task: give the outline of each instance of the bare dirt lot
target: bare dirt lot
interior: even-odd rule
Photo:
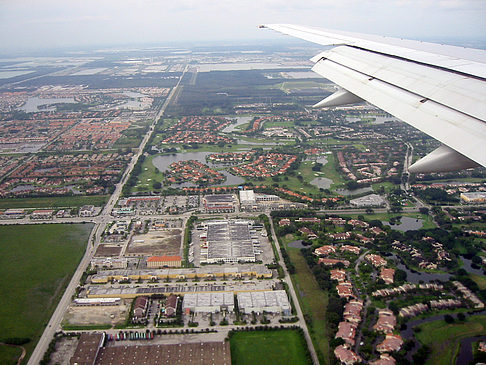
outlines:
[[[75,306],[73,305],[69,307],[64,318],[64,323],[67,325],[83,326],[88,325],[115,325],[124,323],[129,311],[129,304],[125,303],[117,306]]]
[[[120,246],[103,245],[99,245],[96,251],[95,256],[96,257],[108,257],[119,256],[122,249],[122,247]]]
[[[146,234],[136,235],[133,236],[126,252],[127,255],[181,255],[181,229],[168,229],[164,230],[151,231]]]
[[[74,353],[76,349],[79,339],[76,337],[64,337],[56,342],[55,352],[52,353],[50,360],[50,364],[68,365],[70,364],[70,360]]]

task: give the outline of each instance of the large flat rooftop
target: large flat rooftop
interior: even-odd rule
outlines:
[[[223,262],[236,262],[240,261],[255,262],[255,254],[250,231],[252,222],[245,220],[217,220],[207,222],[207,241],[208,245],[207,252],[207,258],[206,262],[210,263]]]
[[[113,346],[105,347],[101,349],[97,358],[96,365],[124,365],[143,364],[147,365],[158,364],[187,364],[210,365],[231,365],[231,358],[229,341],[217,342],[154,345]]]

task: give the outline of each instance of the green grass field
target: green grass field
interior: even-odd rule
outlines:
[[[312,364],[307,359],[306,355],[305,340],[296,330],[280,330],[276,331],[237,332],[230,338],[232,365],[280,364],[281,365],[303,365]]]
[[[482,315],[478,316],[470,317],[463,323],[458,323],[448,324],[444,321],[437,321],[426,323],[420,326],[421,330],[416,336],[419,341],[424,344],[430,346],[432,351],[426,363],[432,365],[447,365],[455,363],[455,359],[458,353],[461,339],[478,335],[484,335],[486,332],[486,316]]]
[[[469,274],[470,278],[474,281],[475,281],[478,286],[480,290],[482,290],[486,289],[486,276],[474,274]]]
[[[17,347],[13,347],[5,345],[0,345],[0,364],[10,365],[17,364],[17,360],[20,356],[22,352],[22,350],[21,349]]]
[[[287,251],[296,269],[296,273],[292,275],[292,278],[302,311],[307,314],[312,318],[312,326],[308,326],[311,337],[315,347],[324,357],[327,363],[329,363],[329,345],[328,330],[325,317],[328,300],[328,293],[321,290],[316,281],[314,276],[308,267],[306,262],[299,249],[288,247]]]
[[[70,207],[80,207],[84,205],[91,205],[100,206],[105,204],[108,199],[108,195],[101,195],[99,196],[77,196],[55,197],[22,198],[12,198],[0,199],[0,209],[19,208],[46,208],[53,207],[51,208]]]
[[[1,331],[0,340],[13,337],[32,338],[31,342],[25,345],[28,358],[55,308],[62,294],[84,253],[89,235],[92,228],[92,224],[46,224],[44,225],[0,226],[0,276],[2,280],[0,286],[0,325]]]

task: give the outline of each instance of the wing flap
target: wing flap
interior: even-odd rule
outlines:
[[[486,120],[486,81],[480,80],[414,63],[344,46],[341,46],[320,54],[321,59],[326,58],[342,65],[401,88],[426,98],[448,106],[456,110],[482,120]]]
[[[341,86],[348,91],[405,121],[416,128],[421,130],[461,153],[470,159],[486,167],[486,156],[484,149],[486,138],[486,124],[482,121],[430,100],[424,100],[421,96],[349,68],[328,59],[323,59],[313,67],[314,71]]]

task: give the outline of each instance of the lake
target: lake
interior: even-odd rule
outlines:
[[[392,229],[397,230],[404,232],[412,230],[418,230],[422,228],[423,226],[423,219],[419,219],[408,217],[402,217],[400,223],[400,224],[391,225],[389,222],[383,221],[383,225],[384,224],[391,227]]]
[[[153,164],[158,170],[162,172],[168,169],[169,165],[174,162],[190,160],[195,160],[208,165],[211,167],[215,167],[215,165],[211,163],[206,162],[206,157],[214,152],[188,152],[186,153],[181,153],[168,155],[156,156],[152,161]],[[242,184],[246,181],[244,179],[238,176],[232,174],[226,171],[219,171],[226,176],[226,182],[219,184],[214,184],[219,186],[238,185]],[[193,187],[198,185],[189,182],[181,184],[174,184],[171,186],[184,187]]]
[[[40,111],[38,107],[42,105],[47,105],[63,103],[77,103],[73,98],[45,98],[45,99],[37,97],[29,97],[26,102],[20,109],[28,113]],[[50,111],[55,110],[54,106],[46,109],[42,109],[42,111]]]

